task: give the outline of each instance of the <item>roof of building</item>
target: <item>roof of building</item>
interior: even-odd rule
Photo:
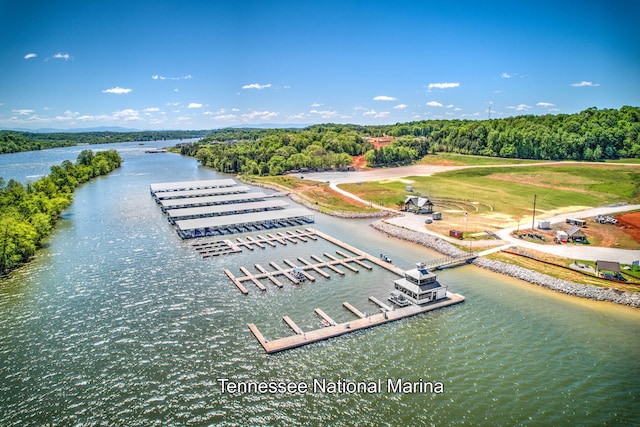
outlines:
[[[573,237],[584,237],[585,235],[585,233],[577,226],[572,226],[567,232],[568,236]]]
[[[228,194],[243,193],[250,191],[250,188],[246,186],[228,186],[230,187],[211,188],[188,190],[165,191],[157,192],[154,196],[160,200],[166,199],[199,197]]]
[[[260,200],[268,197],[268,195],[262,192],[254,192],[250,193],[230,194],[222,195],[218,195],[199,197],[181,198],[175,199],[161,200],[160,203],[164,208],[170,208],[178,206],[188,207],[189,206],[200,206],[210,204],[233,203],[243,201]]]
[[[598,260],[596,263],[597,270],[602,271],[602,270],[616,272],[620,272],[620,266],[619,262],[608,261],[604,261]]]
[[[407,196],[404,203],[406,204],[410,203],[416,206],[421,207],[425,206],[426,205],[433,205],[429,198],[420,196]]]
[[[237,185],[236,181],[232,179],[217,179],[215,180],[208,180],[190,181],[176,182],[158,183],[150,184],[150,189],[153,193],[161,191],[175,191],[179,190],[202,189],[207,188],[228,187]]]
[[[315,215],[311,211],[301,208],[288,209],[235,215],[228,215],[220,216],[176,221],[177,228],[181,230],[189,230],[207,228],[213,229],[238,226],[263,222],[284,220],[302,217],[309,217]]]
[[[211,216],[235,213],[244,213],[258,210],[281,209],[289,205],[288,203],[282,200],[269,200],[267,201],[260,201],[244,203],[237,203],[217,205],[185,208],[167,210],[167,215],[172,218],[203,215],[201,216]]]

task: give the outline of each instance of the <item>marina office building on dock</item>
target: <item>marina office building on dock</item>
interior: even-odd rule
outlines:
[[[415,269],[405,271],[403,278],[394,281],[394,288],[405,296],[406,299],[415,304],[422,305],[438,300],[443,299],[447,297],[447,287],[440,284],[437,280],[437,275],[427,270],[424,263],[418,263]]]

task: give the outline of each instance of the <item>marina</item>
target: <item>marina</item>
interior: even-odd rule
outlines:
[[[377,258],[325,233],[310,229],[286,233],[279,233],[279,237],[271,236],[271,240],[261,239],[272,243],[276,240],[285,245],[284,238],[305,240],[321,238],[341,248],[335,251],[336,256],[324,251],[323,258],[310,254],[313,263],[301,257],[297,258],[299,265],[287,259],[282,261],[290,268],[285,268],[273,261],[269,261],[270,271],[259,264],[253,265],[259,273],[251,273],[249,269],[243,266],[238,267],[243,275],[236,277],[228,268],[223,271],[242,294],[248,295],[249,291],[244,283],[250,282],[262,292],[269,290],[260,280],[266,280],[281,289],[285,286],[278,278],[282,276],[295,286],[307,282],[315,282],[316,278],[308,272],[314,272],[328,280],[331,276],[325,269],[342,276],[346,274],[339,266],[354,273],[358,273],[360,267],[370,271],[374,268],[365,261],[388,270],[401,277],[396,282],[395,289],[402,289],[409,297],[402,296],[398,290],[394,291],[389,299],[395,306],[389,306],[372,295],[368,299],[379,307],[380,313],[367,315],[350,303],[343,302],[342,307],[357,318],[351,321],[338,323],[321,308],[313,309],[323,327],[304,332],[290,316],[284,315],[282,319],[296,335],[268,341],[254,323],[248,323],[249,329],[266,352],[270,354],[306,345],[346,334],[463,302],[465,298],[461,295],[449,292],[436,281],[436,275],[427,271],[421,262],[415,270],[404,271],[383,259]],[[417,287],[426,286],[425,291],[411,301],[414,280]],[[262,243],[247,237],[247,241],[237,238],[244,245]],[[410,284],[398,287],[397,282]],[[447,264],[449,260],[442,259],[442,263]],[[418,279],[413,278],[418,274]]]
[[[170,223],[176,227],[176,232],[183,239],[232,234],[304,225],[314,223],[314,215],[311,211],[301,208],[292,208],[286,202],[279,200],[265,200],[269,198],[283,196],[279,193],[268,196],[264,192],[248,193],[249,187],[240,185],[233,179],[209,180],[161,183],[149,184],[150,193],[166,215]]]

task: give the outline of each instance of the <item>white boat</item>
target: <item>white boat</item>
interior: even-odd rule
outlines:
[[[409,305],[410,303],[404,296],[401,292],[397,291],[393,291],[389,297],[388,298],[389,301],[400,307],[405,307]]]

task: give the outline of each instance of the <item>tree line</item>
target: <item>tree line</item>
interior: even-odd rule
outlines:
[[[98,176],[107,174],[121,165],[122,159],[115,150],[100,151],[95,154],[89,150],[84,150],[79,155],[75,164],[68,160],[50,168],[50,173],[34,182],[23,184],[11,178],[7,183],[0,176],[0,275],[29,260],[52,230],[62,211],[72,203],[74,190],[80,185]]]
[[[351,164],[352,156],[363,155],[368,165],[372,167],[412,163],[430,153],[447,152],[497,157],[548,160],[574,160],[597,161],[608,159],[640,157],[640,108],[625,106],[618,110],[590,108],[579,113],[536,116],[530,115],[488,120],[432,120],[371,126],[328,124],[311,126],[303,129],[224,129],[213,131],[200,141],[181,147],[181,153],[195,157],[203,164],[221,172],[260,175],[277,175],[291,170],[339,167]],[[393,143],[376,149],[366,137],[395,136]]]
[[[0,154],[38,150],[84,144],[100,144],[135,141],[141,142],[198,138],[205,136],[208,131],[151,131],[129,132],[85,132],[75,133],[71,132],[41,133],[25,132],[2,130],[0,134]]]
[[[368,133],[365,127],[360,126],[332,124],[328,125],[317,125],[302,129],[241,129],[213,131],[199,142],[188,144],[181,147],[181,153],[195,157],[203,164],[221,172],[255,175],[276,175],[292,170],[324,168],[335,168],[351,164],[353,156],[364,154],[369,149],[373,148],[372,144],[363,139],[363,135]],[[225,139],[230,133],[235,137],[231,140]]]

